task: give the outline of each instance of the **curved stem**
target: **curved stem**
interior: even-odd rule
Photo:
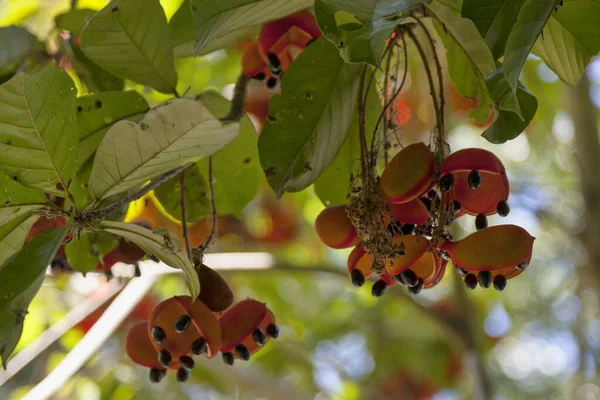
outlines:
[[[185,246],[187,255],[190,260],[191,258],[191,250],[189,238],[188,234],[187,217],[187,210],[185,202],[186,188],[186,171],[183,171],[180,176],[180,209],[181,215],[182,235],[184,239]]]

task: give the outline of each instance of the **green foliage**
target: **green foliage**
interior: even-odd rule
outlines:
[[[102,231],[96,231],[94,232],[82,232],[79,238],[73,238],[65,247],[65,253],[68,260],[69,264],[73,269],[83,273],[84,275],[88,272],[92,271],[98,267],[102,261],[103,256],[109,253],[118,244],[114,236]]]
[[[201,220],[211,212],[211,208],[208,183],[200,171],[197,164],[188,168],[183,172],[185,175],[185,198],[186,216],[188,222],[196,222]],[[161,185],[154,190],[154,195],[168,214],[179,220],[182,220],[181,213],[180,201],[181,191],[181,181],[178,176]]]
[[[55,21],[56,27],[70,32],[73,36],[80,36],[81,32],[85,26],[88,20],[92,18],[96,12],[95,10],[84,8],[79,9],[73,9],[59,15],[55,17]]]
[[[14,217],[7,223],[0,227],[0,266],[9,258],[16,253],[22,248],[29,231],[38,218],[37,216],[30,216],[26,214],[23,214],[17,217]]]
[[[19,65],[23,61],[34,52],[39,52],[44,50],[43,44],[32,34],[26,28],[15,26],[10,26],[6,27],[0,27],[0,52],[0,76],[12,73]]]
[[[40,192],[36,190],[28,188],[17,182],[14,178],[7,175],[4,171],[0,171],[0,197],[0,227],[4,226],[16,218],[30,213],[42,207],[48,203],[46,197]]]

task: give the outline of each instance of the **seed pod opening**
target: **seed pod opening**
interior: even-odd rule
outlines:
[[[158,370],[162,370],[165,368],[158,362],[158,353],[154,347],[148,334],[147,327],[147,321],[140,321],[131,327],[126,338],[126,352],[130,359],[136,363],[143,366]],[[169,367],[174,368],[178,368],[178,364],[175,360]]]
[[[418,277],[426,280],[434,271],[433,261],[431,254],[426,252],[430,246],[429,240],[421,236],[415,235],[410,235],[393,238],[393,242],[399,249],[405,251],[396,255],[394,259],[386,261],[386,270],[390,276],[395,276],[410,268],[415,272]]]
[[[338,249],[351,247],[359,243],[360,239],[356,232],[355,228],[347,214],[345,205],[338,205],[325,208],[319,215],[315,222],[315,228],[319,237],[324,244],[330,247]]]

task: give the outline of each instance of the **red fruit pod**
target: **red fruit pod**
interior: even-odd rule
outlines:
[[[353,277],[353,271],[360,271],[362,276],[362,282],[370,276],[373,271],[371,270],[372,260],[371,254],[360,244],[357,244],[351,252],[347,260],[347,267],[349,275],[356,286],[362,286],[362,284],[356,284],[359,282],[355,282],[355,277]],[[390,286],[392,286],[396,283],[391,276],[386,273],[383,273],[378,276]]]
[[[510,189],[505,169],[501,161],[492,153],[486,150],[475,148],[468,148],[456,152],[447,157],[441,167],[441,175],[451,173],[455,181],[449,197],[461,203],[461,210],[472,215],[482,214],[491,215],[497,212],[498,202],[508,200]],[[473,171],[479,171],[481,183],[475,190],[469,185],[469,174]]]
[[[260,50],[264,58],[269,53],[276,54],[280,59],[282,63],[282,69],[285,71],[295,56],[293,51],[288,51],[292,46],[299,51],[303,50],[312,40],[321,36],[321,33],[316,22],[314,15],[308,12],[299,12],[268,23],[263,26],[259,35]],[[291,55],[293,58],[289,59]]]
[[[435,162],[433,154],[427,146],[423,143],[419,142],[406,147],[393,157],[384,170],[380,180],[380,187],[382,191],[393,204],[405,203],[418,198],[432,186],[432,182]]]
[[[221,315],[219,322],[222,334],[222,343],[220,351],[224,353],[231,353],[234,358],[242,358],[246,360],[253,354],[258,351],[268,342],[269,338],[276,338],[279,332],[274,315],[265,304],[253,299],[249,298],[238,303]]]
[[[159,329],[164,337],[160,340],[152,340],[153,346],[157,352],[166,349],[174,359],[191,353],[193,345],[202,339],[206,345],[206,350],[202,352],[208,358],[214,357],[221,345],[221,333],[218,319],[205,304],[198,300],[192,301],[191,296],[175,296],[160,303],[156,306],[150,316],[147,328],[147,335],[152,338],[157,337],[156,333]],[[187,322],[181,326],[182,321]]]
[[[409,224],[420,225],[425,224],[429,218],[429,211],[426,205],[418,198],[405,203],[395,204],[391,204],[391,206],[395,219],[400,222]]]
[[[326,208],[320,213],[315,222],[315,228],[319,237],[324,244],[330,247],[338,249],[351,247],[360,242],[360,238],[357,234],[355,228],[347,214],[346,205],[331,206]]]
[[[132,361],[140,365],[151,368],[160,369],[164,368],[158,361],[158,354],[147,332],[148,321],[140,321],[131,327],[126,338],[126,352]],[[175,369],[179,367],[179,361],[174,360],[168,368]]]
[[[435,253],[433,254],[435,265],[435,273],[426,281],[424,281],[424,289],[429,289],[434,287],[441,282],[442,278],[443,279],[448,261],[443,259]]]
[[[448,252],[454,264],[470,271],[491,271],[493,276],[502,275],[507,279],[513,278],[521,273],[529,262],[531,258],[535,238],[524,229],[515,225],[496,225],[474,233],[461,240],[455,242],[447,241],[441,245],[440,249]]]
[[[409,269],[415,273],[416,277],[422,280],[424,284],[430,283],[434,281],[441,266],[437,260],[437,256],[430,249],[430,241],[424,237],[417,235],[394,236],[394,243],[398,246],[402,246],[403,252],[386,262],[386,270],[390,276],[396,276],[401,274]]]
[[[253,40],[248,43],[244,48],[241,61],[244,74],[249,77],[257,76],[261,73],[265,74],[265,75],[269,73],[267,65],[261,55],[259,42],[257,40]]]

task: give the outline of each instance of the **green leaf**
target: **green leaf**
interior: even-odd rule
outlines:
[[[68,31],[70,32],[72,36],[80,36],[81,32],[86,24],[88,19],[91,19],[97,11],[95,10],[84,8],[77,9],[72,9],[64,13],[60,14],[55,17],[55,23],[57,28]]]
[[[499,110],[497,117],[490,127],[481,135],[492,143],[500,144],[513,139],[520,135],[530,123],[536,113],[538,104],[536,98],[519,82],[516,95],[522,113],[523,119],[520,118],[518,114],[510,111]]]
[[[79,47],[69,45],[71,49],[71,53],[67,52],[72,65],[79,78],[80,78],[87,87],[89,92],[99,93],[106,91],[118,91],[123,89],[124,85],[124,80],[97,65],[88,58]]]
[[[357,64],[347,64],[338,54],[333,46],[323,38],[319,38],[298,56],[286,72],[282,80],[282,94],[274,96],[270,102],[270,113],[259,138],[258,145],[261,164],[267,175],[269,183],[279,197],[286,191],[300,191],[315,181],[323,170],[335,157],[346,137],[355,108],[361,66]]]
[[[0,76],[13,72],[24,59],[33,53],[40,52],[45,50],[44,45],[32,34],[25,28],[12,25],[7,27],[0,27]]]
[[[65,254],[71,267],[76,270],[83,273],[84,275],[88,272],[92,271],[101,263],[102,257],[116,247],[117,241],[112,234],[102,231],[97,232],[82,232],[79,238],[73,238],[65,247]]]
[[[318,24],[325,37],[337,47],[346,62],[363,62],[377,66],[387,39],[406,16],[409,10],[415,5],[427,3],[432,0],[393,0],[389,1],[371,0],[358,0],[350,2],[343,0],[315,0],[315,13]]]
[[[7,111],[0,115],[0,166],[10,176],[14,177],[24,185],[63,197],[69,181],[74,174],[77,157],[77,137],[72,123],[75,113],[75,105],[76,91],[72,80],[61,68],[49,67],[30,75],[23,73],[19,74],[0,87],[0,108]]]
[[[4,264],[6,260],[19,251],[20,251],[31,228],[39,216],[31,216],[24,214],[15,218],[0,228],[0,265]]]
[[[135,224],[109,221],[101,221],[101,228],[108,232],[122,237],[135,244],[149,254],[153,254],[162,261],[169,266],[183,271],[187,282],[188,288],[192,297],[196,298],[200,292],[200,282],[192,264],[188,258],[179,241],[163,231],[156,230],[152,231]]]
[[[238,122],[225,125],[215,118],[205,106],[198,102],[186,99],[175,99],[166,102],[149,111],[139,124],[128,121],[120,121],[113,125],[106,134],[96,153],[89,184],[90,192],[97,200],[140,186],[149,180],[187,163],[218,152],[236,138],[239,128]]]
[[[158,0],[114,0],[93,16],[81,33],[81,47],[86,56],[99,65],[114,74],[141,84],[149,86],[163,93],[172,93],[175,89],[177,82],[177,75],[175,70],[167,20]]]
[[[41,191],[29,188],[22,185],[17,182],[3,171],[0,171],[0,228],[14,219],[38,209],[48,204],[48,200]]]
[[[360,170],[360,159],[359,126],[357,107],[347,136],[342,146],[334,159],[323,171],[314,184],[315,193],[325,206],[345,204],[348,202],[346,196],[349,192],[350,188],[350,179],[351,175],[357,177]],[[368,96],[365,117],[367,142],[370,143],[378,117],[380,113],[379,109],[373,105],[379,104],[380,101],[376,85],[372,85]]]
[[[201,220],[211,212],[211,207],[208,183],[201,173],[197,165],[195,165],[183,171],[186,175],[186,184],[185,201],[187,222],[196,222]],[[181,194],[180,175],[157,187],[154,191],[155,198],[159,201],[162,206],[167,213],[177,220],[181,220],[180,198]],[[219,207],[216,208],[221,212]]]
[[[471,19],[475,24],[480,33],[485,39],[496,60],[504,55],[505,45],[510,32],[516,21],[519,11],[525,0],[464,0],[462,7],[462,17]]]
[[[142,119],[144,114],[149,108],[145,99],[138,93],[134,91],[116,92],[106,92],[98,95],[84,96],[77,98],[77,116],[75,121],[75,125],[79,140],[79,149],[78,166],[81,167],[95,152],[109,128],[117,121],[121,120],[138,121]]]
[[[68,227],[61,227],[43,232],[32,239],[27,246],[10,258],[0,269],[0,355],[5,368],[8,359],[14,350],[21,334],[22,326],[29,304],[39,289],[44,278],[46,269],[56,254],[67,232]]]
[[[521,71],[528,56],[535,42],[551,13],[559,0],[526,0],[520,10],[515,24],[509,35],[506,43],[504,63],[502,68],[513,93],[516,93],[517,85]]]
[[[195,26],[195,37],[197,41],[194,52],[198,54],[213,41],[221,39],[226,36],[232,37],[235,32],[295,13],[312,6],[313,0],[221,0],[217,1],[191,0],[190,6]]]
[[[600,3],[593,0],[576,0],[564,3],[558,11],[552,14],[542,32],[542,37],[538,38],[533,49],[560,78],[565,83],[574,86],[579,80],[591,58],[600,52],[600,36],[597,32],[597,21],[600,14]]]

